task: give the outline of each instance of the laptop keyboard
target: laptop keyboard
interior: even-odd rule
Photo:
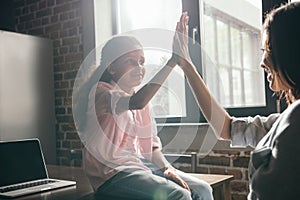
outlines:
[[[41,185],[57,182],[58,181],[52,180],[43,180],[41,181],[37,181],[32,183],[22,184],[17,185],[13,186],[7,187],[0,189],[0,192],[3,193],[13,191],[15,190],[28,188]]]

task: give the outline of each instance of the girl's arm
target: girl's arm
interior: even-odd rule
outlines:
[[[168,76],[176,65],[176,64],[171,58],[161,70],[146,84],[138,91],[132,96],[130,97],[129,104],[129,109],[141,109],[145,107],[156,93]]]
[[[149,102],[159,89],[168,76],[176,65],[172,57],[161,70],[146,84],[139,90],[134,94],[131,96],[125,96],[119,99],[116,105],[115,112],[118,113],[122,113],[123,111],[130,110],[143,109]]]
[[[120,113],[127,110],[141,109],[145,107],[156,93],[168,76],[176,65],[176,61],[174,47],[175,46],[173,43],[173,51],[172,56],[161,70],[146,84],[138,91],[133,95],[128,97],[120,98],[116,106],[116,113]],[[180,19],[180,21],[176,23],[179,24],[183,19],[183,13]],[[172,43],[176,42],[175,38],[176,34],[175,35]],[[177,28],[176,26],[176,30],[177,32]]]
[[[153,148],[152,158],[152,162],[156,164],[158,167],[164,171],[164,175],[175,182],[182,186],[184,188],[190,191],[190,189],[188,185],[180,176],[176,174],[176,170],[166,159],[159,148]]]

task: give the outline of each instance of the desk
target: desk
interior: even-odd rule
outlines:
[[[210,184],[213,189],[214,200],[231,200],[231,195],[230,182],[233,178],[233,176],[231,175],[226,175],[208,174],[202,174],[190,173],[191,175],[195,177],[203,180]]]
[[[50,178],[64,179],[69,180],[73,180],[77,182],[77,185],[75,186],[50,191],[22,197],[15,199],[18,200],[93,200],[93,190],[87,178],[83,172],[82,168],[61,166],[48,165],[47,167]],[[214,191],[215,200],[231,200],[230,189],[230,182],[233,178],[233,176],[227,175],[198,174],[192,174],[192,175],[205,181],[209,183],[213,187]]]

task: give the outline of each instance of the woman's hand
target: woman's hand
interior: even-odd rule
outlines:
[[[171,180],[178,184],[189,191],[190,192],[191,192],[189,187],[185,181],[179,176],[176,173],[176,169],[170,165],[167,168],[166,166],[164,173],[165,177],[166,177]]]
[[[180,67],[184,67],[187,66],[188,63],[191,63],[191,59],[189,54],[188,45],[188,22],[189,18],[186,11],[181,15],[179,23],[178,21],[177,23],[176,30],[173,40],[173,51],[172,55],[171,60],[172,61],[179,65]]]

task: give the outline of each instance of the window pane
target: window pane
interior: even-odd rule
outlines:
[[[240,46],[241,42],[240,35],[241,35],[239,30],[237,29],[239,28],[231,27],[230,33],[231,33],[230,41],[231,43],[232,55],[232,66],[240,68],[241,66],[241,55]]]
[[[232,74],[233,96],[233,101],[234,105],[238,106],[238,107],[243,105],[243,103],[242,103],[244,98],[243,97],[243,93],[244,91],[242,89],[242,79],[241,75],[240,70],[232,70]]]
[[[180,68],[175,68],[164,83],[156,94],[151,101],[152,108],[156,118],[177,117],[181,117],[186,116],[185,88],[183,72]],[[162,51],[163,50],[158,50],[144,49],[145,59],[146,74],[143,83],[147,83],[163,66],[171,55],[171,53]]]
[[[221,91],[229,91],[230,89],[229,81],[229,77],[228,68],[220,68],[220,70],[219,71],[221,75],[222,73],[221,80],[219,86]],[[229,93],[225,93],[224,96],[224,98],[219,98],[220,100],[219,102],[223,105],[231,105],[232,99]],[[211,85],[213,85],[212,83]]]
[[[264,76],[263,71],[259,67],[261,56],[259,52],[260,44],[261,20],[261,15],[262,11],[261,0],[230,0],[224,1],[202,0],[200,5],[203,10],[200,17],[201,25],[201,43],[205,54],[216,64],[214,68],[219,70],[218,74],[209,69],[205,59],[203,59],[203,64],[204,78],[209,88],[213,88],[214,95],[223,106],[228,108],[256,106],[266,106],[265,95]],[[243,14],[246,9],[247,15]],[[219,85],[221,81],[223,85]]]
[[[157,0],[117,0],[118,12],[118,22],[119,20],[118,29],[119,33],[126,32],[136,29],[147,28],[159,28],[171,30],[174,30],[176,26],[176,23],[181,13],[181,0],[163,0],[165,1]]]
[[[256,102],[263,102],[265,101],[265,97],[261,95],[260,94],[264,92],[264,87],[256,87],[256,85],[252,83],[252,80],[257,80],[262,81],[257,85],[264,85],[264,82],[262,78],[261,79],[261,74],[256,71],[245,71],[244,74],[244,78],[245,78],[244,82],[245,88],[248,88],[245,91],[245,96],[246,104],[249,106],[264,106],[263,104],[259,104]]]
[[[216,58],[215,47],[215,40],[214,42],[215,37],[214,36],[216,32],[214,29],[214,22],[212,17],[205,15],[204,18],[205,24],[207,25],[204,30],[204,35],[210,36],[212,37],[206,37],[206,47],[205,51],[213,58]]]
[[[217,20],[217,30],[216,28],[217,33],[217,37],[216,37],[218,44],[217,43],[218,57],[219,55],[218,61],[224,65],[228,65],[229,63],[229,55],[230,57],[229,48],[229,40],[228,42],[229,37],[228,24],[221,22],[223,21]]]
[[[182,11],[181,4],[181,0],[163,0],[165,1],[157,0],[117,0],[117,27],[118,33],[122,33],[134,30],[146,28],[156,28],[173,31],[175,28],[179,17]],[[183,71],[178,68],[175,68],[158,92],[151,101],[152,107],[156,118],[179,117],[185,117],[186,115],[185,82]],[[160,70],[163,65],[171,55],[171,53],[162,50],[146,49],[144,51],[146,60],[145,64],[146,68],[146,73],[144,83],[150,80],[151,77]],[[170,41],[172,41],[173,37],[169,37]]]

